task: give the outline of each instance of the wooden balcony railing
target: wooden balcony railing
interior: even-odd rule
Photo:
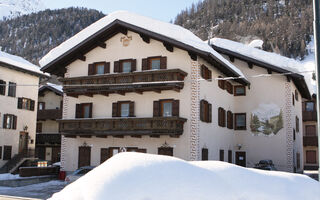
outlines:
[[[57,134],[53,133],[52,134],[48,134],[38,133],[40,134],[36,134],[36,145],[47,144],[61,144],[61,134]]]
[[[183,126],[187,119],[178,117],[152,117],[150,118],[118,118],[96,119],[67,119],[59,120],[60,133],[66,136],[124,136],[129,135],[133,136],[150,135],[163,135],[178,136],[183,134]]]
[[[303,136],[303,146],[318,146],[318,136]]]
[[[187,73],[179,69],[167,69],[163,70],[154,70],[125,73],[108,74],[100,75],[95,75],[78,77],[68,78],[62,78],[58,79],[64,84],[63,91],[69,96],[75,96],[82,95],[91,96],[95,94],[99,94],[107,96],[112,93],[118,93],[122,95],[126,95],[124,94],[130,92],[142,93],[146,91],[154,91],[159,93],[164,90],[172,90],[179,91],[183,88],[184,84],[183,80],[187,75]]]
[[[303,111],[303,117],[302,115],[303,121],[317,121],[317,112],[315,111]]]
[[[50,120],[48,119],[52,120],[61,119],[62,117],[62,110],[60,109],[46,109],[44,110],[38,110],[37,113],[37,120]]]

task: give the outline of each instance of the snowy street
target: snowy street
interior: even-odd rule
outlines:
[[[22,187],[0,187],[0,195],[6,195],[24,197],[35,198],[42,199],[46,199],[52,196],[52,194],[57,192],[63,189],[66,185],[64,181],[61,181],[56,180],[48,182],[37,184],[30,185]]]

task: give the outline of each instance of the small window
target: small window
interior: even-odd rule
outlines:
[[[83,113],[83,117],[85,118],[89,118],[90,114],[90,105],[86,104],[82,106]]]
[[[299,94],[297,90],[295,90],[295,100],[298,101],[299,99]]]
[[[36,126],[36,132],[38,133],[42,133],[42,123],[37,123]]]
[[[206,148],[202,148],[202,159],[203,161],[208,160],[208,149]]]
[[[156,70],[160,69],[160,57],[156,58],[151,58],[147,59],[149,60],[149,67],[150,65],[152,70]]]
[[[225,87],[227,91],[229,94],[233,94],[233,86],[230,82],[226,81],[225,83]]]
[[[305,110],[309,112],[315,111],[314,110],[314,102],[310,101],[306,102],[305,103]]]
[[[227,81],[220,79],[218,79],[218,86],[222,89],[224,90],[225,88],[225,82]],[[218,78],[224,78],[220,76],[219,76]]]
[[[104,70],[105,66],[104,63],[96,63],[95,66],[96,70],[96,74],[104,74],[105,72],[105,68]]]
[[[6,87],[6,82],[2,80],[0,80],[0,95],[5,95]]]
[[[38,110],[44,110],[45,108],[45,102],[38,102]]]
[[[9,87],[8,96],[15,97],[16,95],[16,83],[10,82],[9,83]]]
[[[171,147],[159,147],[158,150],[158,155],[162,155],[173,156],[173,148]]]
[[[153,103],[153,116],[156,117],[164,117],[179,116],[179,100],[169,99],[161,99],[163,100],[155,101]]]
[[[200,120],[204,122],[208,122],[208,123],[212,122],[212,106],[209,102],[205,100],[201,100],[200,103]]]
[[[226,117],[225,113],[226,113],[224,109],[220,107],[218,109],[218,125],[222,127],[225,127],[226,126],[225,123],[226,122],[225,117]]]
[[[3,128],[6,129],[16,129],[17,119],[18,118],[14,115],[10,114],[4,114],[3,121]]]
[[[121,64],[122,72],[127,73],[131,72],[131,62],[132,64],[131,60],[127,60],[129,61],[122,61]]]
[[[134,117],[134,102],[132,101],[118,101],[120,102],[116,102],[112,103],[112,117]]]
[[[161,101],[161,116],[166,117],[171,117],[172,115],[172,100],[164,100],[166,101]]]
[[[246,113],[238,113],[234,114],[235,116],[235,130],[246,130]]]
[[[76,118],[91,118],[92,116],[92,103],[84,103],[80,104],[76,104]]]
[[[142,61],[142,71],[147,70],[154,70],[163,69],[167,69],[167,57],[157,56],[152,56],[154,57],[143,58]]]
[[[129,117],[129,107],[130,109],[129,103],[120,103],[120,113],[121,117]]]
[[[296,132],[299,132],[299,119],[296,115]]]
[[[228,163],[232,163],[233,162],[232,155],[232,150],[228,150]]]
[[[110,73],[110,62],[95,62],[97,63],[89,64],[88,69],[88,75],[96,75],[96,74],[100,75],[108,73]]]
[[[224,150],[221,150],[220,148],[219,155],[219,159],[220,161],[224,161]]]
[[[294,107],[295,103],[295,96],[293,92],[292,94],[292,104]]]
[[[239,85],[235,86],[234,87],[234,96],[245,96],[246,94],[245,86]]]
[[[296,132],[294,128],[293,130],[293,141],[297,140],[296,139]]]

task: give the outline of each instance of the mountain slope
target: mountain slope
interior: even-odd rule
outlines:
[[[203,0],[178,14],[174,23],[182,26],[190,30],[200,37],[204,40],[214,37],[220,37],[246,43],[254,39],[260,39],[264,41],[263,50],[275,52],[288,57],[299,58],[303,58],[307,53],[306,46],[310,41],[310,37],[313,33],[313,23],[312,0],[223,0]]]
[[[67,8],[69,9],[49,10],[41,11],[37,13],[33,13],[29,15],[25,15],[8,20],[0,21],[0,50],[4,51],[11,54],[18,55],[26,59],[35,64],[38,64],[38,60],[51,50],[53,48],[57,46],[81,30],[104,16],[104,14],[96,10],[81,8]]]
[[[7,19],[9,19],[26,14],[34,13],[45,9],[45,7],[42,1],[43,0],[0,0],[0,20]]]

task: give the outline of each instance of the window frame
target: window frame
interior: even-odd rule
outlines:
[[[129,73],[133,71],[133,68],[132,59],[126,59],[122,60],[119,60],[119,66],[121,73]],[[130,71],[128,72],[124,72],[123,68],[124,70],[123,65],[125,63],[130,63]]]
[[[0,80],[0,95],[1,95],[5,96],[6,92],[6,81],[2,80]]]
[[[207,101],[203,99],[200,102],[200,119],[202,122],[211,123],[212,121],[212,104],[211,104]]]
[[[246,87],[242,85],[234,85],[234,91],[233,89],[234,93],[234,96],[246,96]],[[244,92],[240,94],[237,93],[237,88],[243,88],[243,90]]]
[[[299,133],[300,132],[299,128],[300,130],[300,121],[297,115],[295,119],[296,121],[295,120],[296,124],[296,132]]]
[[[105,74],[106,68],[105,70],[106,66],[106,62],[95,62],[94,64],[93,62],[94,70],[94,75],[101,75]],[[103,73],[102,74],[98,74],[98,67],[99,65],[103,65]]]
[[[304,104],[305,111],[310,112],[314,112],[315,110],[315,102],[313,101],[305,101],[305,106]],[[312,103],[313,104],[312,109],[311,111],[307,110],[307,105],[308,103]]]
[[[246,113],[234,113],[234,130],[247,130],[247,126]],[[237,126],[237,117],[239,116],[243,116],[243,115],[245,116],[244,120],[245,119],[244,123],[245,121],[245,125],[243,126]]]
[[[38,102],[38,110],[45,110],[45,102]],[[40,105],[42,105],[42,109],[40,109]]]
[[[317,154],[316,150],[306,150],[306,163],[309,164],[317,164]],[[314,153],[314,162],[310,162],[308,159],[308,153]]]
[[[218,109],[218,125],[221,127],[226,127],[226,112],[224,108],[220,107]]]
[[[3,160],[10,160],[12,157],[12,146],[8,145],[4,145],[3,150]],[[7,157],[7,154],[9,153],[5,153],[9,150],[10,150],[10,157]]]
[[[119,110],[119,117],[130,117],[130,101],[120,101],[118,102]],[[126,116],[122,116],[122,105],[123,105],[126,104],[128,105],[128,115]]]
[[[200,68],[201,72],[201,77],[206,80],[208,81],[212,81],[212,71],[205,65],[201,65],[201,70]]]
[[[233,86],[229,81],[225,81],[225,88],[228,93],[232,95],[233,93]]]
[[[160,70],[161,68],[161,56],[156,56],[154,57],[148,57],[147,59],[148,65],[151,71],[152,70]],[[159,69],[152,69],[152,61],[155,60],[159,60]]]
[[[12,114],[4,114],[3,121],[3,129],[11,129],[16,130],[17,120],[17,116]],[[9,122],[8,124],[8,120],[9,118]]]
[[[317,125],[305,125],[305,136],[317,136],[317,134],[316,131],[317,133],[316,126]],[[311,132],[306,130],[308,130],[308,127],[313,127],[314,130],[312,134],[309,133]]]
[[[175,100],[171,99],[164,99],[166,100],[162,100],[158,101],[160,102],[160,116],[163,117],[172,117],[173,115],[173,101]],[[171,103],[171,115],[169,116],[164,116],[164,104],[166,103]]]
[[[15,97],[16,97],[16,83],[14,82],[9,82],[8,89],[8,95],[6,96]]]

